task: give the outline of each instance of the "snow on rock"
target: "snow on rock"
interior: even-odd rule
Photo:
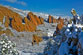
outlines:
[[[55,37],[52,36],[54,35],[53,34],[56,29],[56,27],[52,27],[52,23],[48,24],[50,23],[44,22],[45,24],[37,26],[37,29],[40,30],[41,30],[45,33],[47,33],[47,37],[46,35],[47,38],[50,36],[52,37],[47,40],[43,40],[43,41],[39,43],[39,47],[36,43],[33,47],[31,43],[32,41],[32,36],[33,32],[18,32],[13,29],[9,27],[8,28],[14,33],[15,37],[9,37],[10,39],[16,43],[17,43],[17,48],[19,51],[20,55],[41,55],[45,54],[52,55],[66,55],[64,54],[70,55],[74,55],[70,53],[71,54],[68,54],[70,47],[72,50],[76,50],[77,46],[76,48],[77,45],[73,47],[72,47],[74,44],[74,42],[70,40],[73,38],[76,39],[78,38],[79,40],[80,45],[81,43],[81,47],[83,50],[83,32],[81,32],[82,30],[81,29],[83,26],[83,25],[78,24],[76,25],[68,24],[68,27],[65,28],[65,30],[61,30],[60,33],[60,35],[58,35]],[[29,11],[24,11],[19,9],[8,7],[9,9],[13,10],[13,11],[18,13],[23,17],[27,16],[27,13],[31,12]],[[44,20],[48,21],[47,20],[49,15],[47,14],[40,13],[34,12],[32,12],[38,16],[40,16],[44,18]],[[69,47],[68,42],[70,42],[71,41],[71,43]],[[21,34],[24,34],[24,36],[21,36]],[[71,32],[72,27],[73,29]],[[3,25],[4,29],[5,29],[5,28]],[[65,39],[65,41],[62,40]],[[49,41],[49,39],[51,40]],[[79,28],[76,28],[77,27]],[[21,37],[18,37],[19,36]]]
[[[44,55],[58,55],[59,47],[61,43],[62,39],[62,36],[59,35],[55,37],[50,37],[52,38],[48,39],[46,48],[44,50]]]
[[[65,42],[63,42],[60,47],[59,50],[59,55],[68,55],[69,49],[68,44]]]
[[[56,29],[56,27],[52,27],[52,23],[50,24],[45,22],[45,24],[37,26],[37,30],[42,30],[42,32],[46,33],[46,36],[50,37],[51,35],[52,37]]]
[[[52,37],[54,33],[55,30],[53,29],[49,29],[47,33],[48,37]]]
[[[78,28],[74,25],[71,25],[68,29],[67,27],[65,32],[64,32],[66,37],[68,38],[64,41],[66,42],[62,42],[59,49],[59,55],[66,55],[64,54],[68,55],[72,55],[75,54],[73,55],[81,54],[80,51],[77,50],[80,49],[76,46],[80,45],[77,43],[80,43],[81,45],[82,50],[83,48],[83,42],[82,44],[83,41],[83,33],[82,33],[80,28]]]
[[[25,53],[21,51],[19,51],[19,55],[39,55],[36,53]]]
[[[70,32],[67,36],[67,38],[72,38],[72,33]]]
[[[79,28],[79,27],[82,28],[83,26],[83,25],[79,24],[74,25]],[[72,24],[68,24],[68,27],[72,26]]]
[[[81,32],[80,35],[81,36],[79,40],[80,45],[81,43],[82,50],[83,48],[83,32]]]

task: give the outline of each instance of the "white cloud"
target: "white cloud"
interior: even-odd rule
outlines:
[[[16,0],[4,0],[9,2],[11,3],[14,3],[18,1]]]
[[[28,5],[26,3],[26,2],[15,0],[4,0],[11,3],[13,3],[20,4],[24,6]]]
[[[26,2],[20,1],[16,3],[26,6],[28,4],[24,3]]]
[[[55,14],[59,16],[64,16],[64,14]]]

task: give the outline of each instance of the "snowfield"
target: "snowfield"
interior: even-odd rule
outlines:
[[[12,41],[17,44],[16,49],[18,50],[19,54],[20,55],[83,55],[83,33],[81,29],[83,26],[83,25],[78,24],[76,25],[68,24],[68,25],[67,27],[63,27],[63,28],[59,33],[57,36],[56,33],[56,28],[57,24],[53,23],[44,22],[44,24],[37,26],[37,30],[41,30],[38,32],[18,32],[15,30],[9,27],[8,28],[13,32],[14,36],[15,37],[8,37],[10,41]],[[38,46],[36,42],[35,45],[32,46],[32,38],[33,34],[37,34],[41,36],[43,39],[43,41],[38,43],[40,44]],[[7,6],[5,7],[7,7],[15,12],[19,13],[22,17],[23,17],[27,16],[27,13],[31,12],[29,11],[25,11],[18,9]],[[40,16],[44,18],[44,20],[46,20],[47,22],[48,14],[46,14],[34,12],[37,16]],[[4,31],[6,29],[3,24],[2,26]],[[56,36],[52,36],[55,34]],[[2,38],[1,36],[0,39]],[[55,17],[57,17],[56,15]]]
[[[74,25],[79,28],[79,27],[82,28],[83,28],[83,25],[79,24]],[[68,24],[68,27],[72,26],[72,24]]]

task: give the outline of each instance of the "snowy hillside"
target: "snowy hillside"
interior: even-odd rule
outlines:
[[[13,8],[9,6],[4,6],[7,7],[9,9],[10,9],[19,14],[23,17],[26,17],[27,15],[30,11],[25,11],[15,8]]]
[[[26,17],[29,12],[32,12],[28,10],[22,10],[15,8],[13,8],[9,6],[4,6],[14,11],[15,12],[16,12],[22,16],[22,17]],[[49,14],[42,13],[36,12],[34,12],[32,13],[43,18],[47,20],[49,15]],[[60,16],[54,16],[52,17],[58,18]]]
[[[30,32],[22,31],[24,32],[19,32],[10,27],[8,27],[14,35],[13,37],[9,36],[8,37],[9,40],[15,43],[16,43],[16,49],[18,50],[19,54],[20,55],[80,55],[78,54],[83,55],[83,42],[82,44],[83,40],[83,33],[81,28],[79,27],[83,27],[82,25],[76,25],[68,24],[68,26],[63,25],[65,26],[60,30],[57,31],[59,32],[56,31],[57,23],[52,23],[44,22],[44,24],[38,25],[36,30],[34,32]],[[23,17],[26,17],[27,15],[30,11],[27,11],[26,9],[26,11],[15,8],[10,7],[8,6],[4,6],[7,7],[9,9],[13,10],[13,11],[18,13],[19,14]],[[47,21],[49,14],[40,13],[36,12],[33,12],[35,15],[40,16],[44,18],[45,21],[46,19]],[[4,25],[0,26],[4,29],[1,30],[5,30],[6,29]],[[33,34],[39,35],[34,38],[33,37]],[[56,18],[59,16],[53,16]],[[0,37],[1,40],[2,36],[2,34]],[[42,38],[42,41],[39,40]],[[16,18],[17,22],[18,22],[18,21]],[[33,44],[34,41],[34,46]],[[1,45],[0,48],[1,50]],[[36,40],[33,40],[34,39]]]
[[[26,10],[22,10],[15,8],[9,7],[11,6],[5,6],[8,8],[14,11],[15,12],[16,12],[21,15],[21,16],[26,17],[27,15],[30,11]],[[40,13],[36,12],[32,12],[38,16],[40,16],[44,18],[48,18],[49,14]]]

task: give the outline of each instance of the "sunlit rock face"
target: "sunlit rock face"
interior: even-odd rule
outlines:
[[[27,16],[28,19],[36,26],[37,26],[43,23],[43,17],[42,20],[41,22],[41,18],[37,17],[36,15],[31,12],[29,12]]]
[[[5,27],[8,27],[10,23],[9,17],[7,16],[3,19],[5,19],[5,24],[4,22]]]
[[[22,19],[18,17],[14,17],[12,20],[12,24],[11,22],[12,26],[12,28],[13,28],[20,32],[21,31],[22,31],[21,27],[22,29]]]
[[[41,24],[44,24],[44,19],[41,17],[39,17]]]
[[[31,22],[29,21],[27,17],[24,18],[25,26],[25,31],[30,31],[31,32],[36,30],[36,26]]]
[[[34,18],[34,14],[31,12],[29,12],[27,16],[27,17],[36,27],[38,25],[36,19]]]
[[[34,14],[34,18],[35,18],[38,25],[42,24],[41,23],[40,19],[35,15]]]
[[[1,6],[0,7],[0,22],[4,23],[3,22],[4,16],[5,18],[5,26],[8,27],[9,19],[12,18],[13,20],[14,16],[16,18],[17,17],[21,18],[21,16],[17,13],[16,13],[9,9],[5,7]]]
[[[0,11],[0,22],[3,23],[4,14]]]
[[[57,20],[53,18],[53,23],[56,23],[57,21]]]
[[[37,45],[39,45],[39,42],[43,41],[43,38],[38,36],[39,35],[33,34],[32,45],[34,45],[36,41]],[[34,43],[34,41],[35,41],[35,42]]]
[[[26,18],[25,23],[27,25],[26,23],[28,23],[28,25],[30,29],[29,31],[35,31],[37,26],[41,24],[44,24],[44,19],[42,17],[38,17],[34,14],[31,12],[29,12]]]
[[[14,17],[12,16],[16,16],[21,17],[18,13],[14,12],[11,10],[5,7],[1,6],[0,7],[0,15],[1,13],[0,17],[3,19],[4,16],[8,16],[12,18]]]
[[[58,19],[58,22],[63,23],[64,19],[63,20],[60,16]]]
[[[48,20],[49,23],[52,23],[52,16],[49,15]]]
[[[60,31],[63,27],[64,25],[64,18],[63,20],[60,16],[59,19],[58,18],[57,23],[56,32]]]
[[[56,31],[61,30],[63,28],[64,24],[64,18],[63,20],[60,16],[58,19],[56,19],[53,17],[49,15],[48,19],[48,23],[53,23],[57,24]]]
[[[22,18],[18,13],[14,12],[11,10],[5,7],[1,6],[0,7],[0,25],[4,24],[5,27],[9,27],[9,26],[14,29],[18,31],[18,32],[27,31],[31,32],[35,31],[37,26],[41,24],[44,24],[44,20],[41,16],[40,18],[36,16],[36,15],[31,12],[28,13],[26,18],[25,16],[23,20],[23,16]],[[24,23],[23,21],[24,19]]]
[[[53,17],[54,16],[49,15],[48,19],[48,23],[56,23],[57,21],[58,20]]]

